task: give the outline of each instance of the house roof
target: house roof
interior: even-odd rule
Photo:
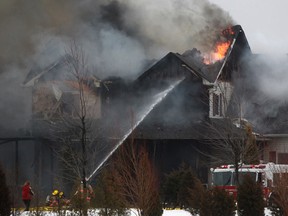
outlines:
[[[240,58],[243,53],[251,53],[250,47],[246,38],[244,31],[240,25],[232,26],[233,32],[233,36],[229,47],[223,60],[221,60],[209,65],[203,63],[203,58],[198,50],[194,48],[185,52],[182,54],[170,52],[150,68],[143,73],[137,80],[136,82],[143,82],[143,80],[153,80],[166,78],[174,78],[178,76],[186,76],[187,74],[192,72],[195,75],[212,83],[216,82],[220,76],[226,66],[227,61],[228,61],[232,58]],[[184,68],[188,70],[180,70]]]
[[[27,75],[23,83],[24,86],[27,87],[33,86],[36,80],[74,80],[74,77],[68,74],[67,71],[71,70],[68,65],[73,61],[74,61],[72,56],[68,54],[65,54],[51,64],[45,66],[41,66],[41,67],[37,65],[33,66]],[[94,82],[100,82],[100,79],[93,75],[92,75],[88,78],[94,80]]]
[[[191,58],[191,56],[185,53],[181,55],[178,54],[178,57],[183,60],[190,69],[196,71],[205,79],[211,83],[215,83],[219,78],[224,71],[228,71],[230,74],[232,70],[230,66],[230,60],[233,59],[233,61],[240,61],[240,60],[244,55],[251,54],[251,50],[248,42],[244,32],[241,26],[237,25],[232,27],[231,26],[233,33],[232,37],[228,40],[230,40],[230,44],[225,56],[222,60],[218,61],[217,61],[213,64],[204,64],[202,63],[198,64],[198,67],[195,67],[195,58]]]
[[[31,69],[27,75],[23,83],[23,85],[27,87],[32,86],[33,86],[35,81],[45,75],[45,74],[54,72],[55,70],[59,71],[62,67],[64,67],[67,61],[67,58],[69,58],[70,60],[71,56],[69,55],[64,55],[57,60],[50,64],[45,66],[38,66],[37,64],[33,67]]]

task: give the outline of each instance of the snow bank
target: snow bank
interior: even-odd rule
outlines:
[[[193,215],[187,211],[183,210],[164,210],[162,216],[195,216],[197,215]],[[58,214],[54,212],[53,212],[45,211],[47,212],[42,212],[43,214],[43,216],[57,216]],[[269,209],[265,209],[265,216],[272,216],[271,211]],[[131,210],[130,215],[133,216],[138,216],[137,212],[135,210]],[[97,216],[97,210],[93,211],[91,211],[90,216]],[[22,216],[30,216],[29,212],[23,212],[19,215]],[[68,212],[67,210],[67,216],[69,216],[71,212]],[[237,216],[237,215],[238,214],[234,215]]]

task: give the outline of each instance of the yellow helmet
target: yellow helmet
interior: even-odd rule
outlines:
[[[53,196],[54,194],[54,196],[58,194],[60,192],[58,190],[54,190],[52,193]]]
[[[60,191],[59,196],[62,197],[64,193],[62,191],[61,193]]]

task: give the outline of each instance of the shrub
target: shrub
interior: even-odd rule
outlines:
[[[193,215],[196,213],[202,216],[211,216],[213,215],[212,208],[212,199],[213,201],[212,192],[210,190],[206,190],[205,192],[204,190],[199,200],[200,204],[200,205],[196,212],[195,209],[197,208],[193,207],[194,210],[195,211],[190,213],[194,213]]]
[[[268,205],[272,215],[275,216],[283,216],[284,214],[284,212],[281,202],[278,201],[280,201],[279,196],[277,192],[272,192],[271,196],[270,194]],[[283,188],[282,189],[283,191]]]
[[[204,188],[201,182],[198,178],[194,177],[194,183],[193,187],[189,189],[189,197],[188,201],[189,205],[189,208],[188,208],[192,215],[196,214],[200,214],[201,209],[205,210],[201,206],[206,204],[205,209],[209,210],[207,209],[207,205],[212,202],[208,201],[211,196],[210,195],[209,191]]]
[[[233,196],[229,195],[225,190],[217,188],[213,188],[211,191],[212,196],[212,200],[210,197],[209,202],[211,199],[211,205],[210,203],[211,209],[211,211],[213,216],[230,216],[235,215],[235,211],[236,209],[234,200]],[[205,208],[205,206],[201,207],[204,208]]]
[[[192,214],[193,215],[198,214],[201,216],[231,216],[235,215],[235,208],[236,210],[235,203],[233,197],[229,195],[226,191],[222,190],[223,189],[214,188],[210,190],[205,190],[202,186],[202,189],[197,186],[192,190],[191,191],[191,200],[193,201],[191,204],[191,208],[189,208],[189,209]]]
[[[118,216],[125,215],[126,213],[126,209],[123,202],[121,202],[121,198],[118,196],[119,192],[118,193],[119,188],[115,184],[115,180],[113,175],[113,171],[107,167],[105,168],[96,180],[97,183],[94,190],[96,195],[93,201],[93,205],[98,208],[100,209],[99,215],[105,216],[120,215]]]
[[[202,187],[200,180],[197,178],[192,169],[188,166],[184,164],[182,164],[178,169],[173,171],[167,175],[166,176],[163,186],[162,191],[162,198],[164,202],[166,207],[174,208],[179,207],[183,208],[187,208],[192,205],[191,204],[191,191],[195,186],[196,184],[200,184],[201,186],[199,187]]]
[[[162,205],[160,199],[159,197],[158,202],[156,202],[152,208],[151,208],[147,214],[149,216],[162,216],[163,212]]]
[[[3,216],[10,216],[11,206],[10,195],[8,187],[6,183],[6,179],[5,174],[1,166],[0,167],[0,215]]]
[[[262,188],[260,184],[255,182],[250,176],[251,175],[245,175],[243,181],[243,183],[238,186],[238,198],[237,196],[238,206],[239,216],[263,216],[264,214],[264,202]]]

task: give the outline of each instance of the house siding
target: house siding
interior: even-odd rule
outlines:
[[[288,157],[288,137],[278,137],[280,138],[272,137],[274,138],[270,138],[270,139],[267,143],[264,148],[264,162],[270,162],[283,163],[288,164],[288,162],[285,158],[286,153]],[[271,161],[274,156],[272,158],[273,152],[275,152],[275,161]]]

